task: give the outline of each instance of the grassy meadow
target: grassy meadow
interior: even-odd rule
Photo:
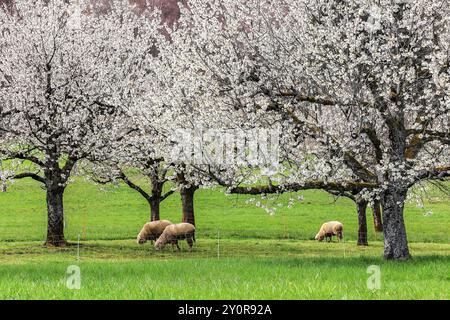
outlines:
[[[450,200],[440,196],[430,197],[424,210],[408,204],[405,215],[412,260],[405,262],[382,261],[382,235],[374,232],[370,209],[368,213],[369,247],[356,247],[357,219],[354,204],[346,199],[337,199],[321,191],[307,191],[294,195],[280,195],[279,202],[287,203],[290,196],[303,195],[304,201],[298,201],[290,208],[283,206],[272,216],[248,201],[251,197],[231,195],[227,196],[220,190],[199,190],[196,195],[196,208],[197,240],[192,253],[187,252],[185,243],[181,244],[182,252],[173,252],[169,246],[161,252],[155,252],[149,243],[139,247],[133,240],[150,215],[148,205],[136,192],[125,186],[99,188],[79,177],[68,188],[65,195],[66,235],[68,240],[76,245],[65,248],[46,248],[42,246],[45,238],[46,226],[45,192],[38,184],[30,180],[17,181],[4,193],[0,193],[0,299],[437,299],[450,299]],[[311,240],[322,223],[328,220],[338,220],[344,223],[345,239],[343,243],[321,243]],[[162,204],[161,217],[177,223],[181,218],[181,206],[178,194],[174,194]],[[71,265],[78,265],[81,271],[81,288],[75,291],[66,287],[66,268]],[[371,265],[379,265],[381,273],[381,289],[369,290],[366,283],[370,275],[366,269]]]

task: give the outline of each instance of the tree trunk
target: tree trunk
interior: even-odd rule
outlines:
[[[162,192],[164,184],[164,183],[159,180],[158,172],[156,170],[154,174],[155,175],[150,176],[151,184],[151,196],[149,200],[150,205],[151,213],[150,221],[155,221],[160,220],[160,207],[162,196]]]
[[[150,208],[151,212],[150,221],[155,221],[160,220],[160,197],[154,198],[153,197],[149,200]]]
[[[182,186],[180,190],[181,199],[182,203],[182,208],[183,214],[182,221],[185,222],[193,224],[195,226],[194,204],[194,197],[195,191],[199,188],[195,186],[186,187]]]
[[[55,189],[47,189],[46,199],[47,203],[48,219],[47,233],[47,237],[45,245],[56,246],[66,246],[67,244],[64,235],[64,217],[63,200],[64,188],[57,188]]]
[[[372,209],[374,222],[374,226],[375,232],[382,232],[383,230],[382,220],[381,215],[381,205],[379,200],[375,200],[373,204],[372,205]]]
[[[363,200],[359,200],[357,201],[358,223],[358,240],[357,245],[363,246],[367,246],[368,245],[367,234],[367,222],[366,217],[367,201]]]
[[[384,243],[384,258],[390,260],[405,260],[410,258],[406,231],[403,214],[404,208],[404,204],[406,197],[407,191],[393,187],[386,189],[383,195],[382,200]]]

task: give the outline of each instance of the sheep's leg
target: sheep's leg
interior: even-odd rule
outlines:
[[[178,243],[177,239],[175,242],[176,248],[177,246],[178,251],[181,251],[181,249],[178,244]]]
[[[193,239],[189,237],[186,239],[186,240],[189,246],[189,251],[192,252],[193,243]]]

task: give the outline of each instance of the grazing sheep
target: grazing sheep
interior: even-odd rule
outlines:
[[[163,232],[165,228],[169,225],[172,225],[172,222],[168,220],[157,220],[159,221],[154,221],[146,223],[143,227],[139,233],[137,237],[137,243],[139,244],[143,244],[148,240],[152,241],[157,239]]]
[[[323,224],[315,237],[316,240],[321,241],[325,238],[327,238],[327,240],[331,241],[333,235],[337,235],[338,239],[338,241],[342,240],[343,236],[343,224],[337,221],[331,221]]]
[[[186,239],[189,246],[189,251],[192,251],[193,241],[195,241],[195,226],[189,223],[180,223],[178,224],[173,224],[166,227],[164,231],[161,235],[157,240],[154,245],[156,250],[161,250],[168,243],[172,243],[172,249],[175,244],[178,250],[180,252],[180,248],[178,245],[178,240],[182,240]]]

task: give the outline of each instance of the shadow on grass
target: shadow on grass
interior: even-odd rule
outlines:
[[[80,259],[86,261],[156,260],[163,260],[167,261],[181,259],[193,260],[204,259],[250,259],[262,264],[282,264],[295,267],[304,264],[321,264],[329,266],[388,264],[392,261],[385,261],[382,257],[382,243],[377,243],[368,247],[359,247],[354,244],[344,243],[318,243],[314,241],[270,240],[253,239],[249,240],[225,240],[218,242],[211,240],[198,240],[194,247],[193,252],[188,252],[186,242],[180,242],[181,252],[173,251],[170,245],[161,251],[155,251],[151,244],[137,245],[134,239],[122,241],[99,241],[81,242],[80,246],[58,247],[46,247],[37,242],[0,243],[0,263],[26,262],[28,257],[34,261],[45,260],[51,257],[55,261]],[[438,262],[450,264],[449,245],[419,244],[412,252],[413,258],[405,262],[391,262],[394,263],[417,264]]]
[[[417,255],[406,261],[390,261],[382,259],[382,257],[367,257],[363,256],[341,257],[310,257],[306,256],[300,257],[287,257],[274,259],[270,257],[266,259],[261,259],[260,262],[263,265],[274,265],[272,266],[280,265],[298,268],[305,264],[312,265],[310,264],[331,267],[361,266],[378,265],[412,265],[433,264],[438,263],[450,265],[450,256],[430,255]]]

